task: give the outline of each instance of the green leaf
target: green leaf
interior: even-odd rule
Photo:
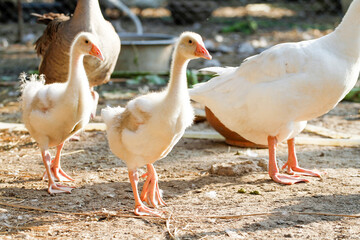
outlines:
[[[229,26],[223,28],[222,31],[222,32],[226,33],[237,32],[241,32],[247,34],[251,34],[257,31],[258,29],[258,25],[257,21],[250,17],[249,17],[244,20],[237,22]]]
[[[145,76],[145,78],[149,84],[156,85],[164,85],[166,84],[166,80],[163,78],[157,75],[147,75],[149,76]]]
[[[344,100],[347,101],[356,102],[360,102],[360,87],[356,87],[354,88],[345,96]]]
[[[196,71],[189,70],[188,69],[186,73],[187,77],[188,86],[191,87],[199,82],[198,80],[198,76]]]

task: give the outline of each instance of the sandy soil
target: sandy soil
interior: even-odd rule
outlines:
[[[113,155],[109,149],[105,133],[97,131],[82,133],[80,142],[66,142],[62,162],[63,169],[76,180],[71,185],[76,187],[71,194],[50,195],[46,192],[47,183],[41,180],[44,169],[37,144],[27,133],[0,131],[0,239],[360,239],[360,147],[351,148],[308,145],[297,145],[299,163],[302,167],[319,170],[328,173],[322,178],[308,178],[310,182],[288,186],[280,185],[270,180],[266,168],[268,154],[266,149],[245,149],[229,146],[219,140],[182,139],[167,157],[155,163],[164,199],[169,206],[159,208],[164,212],[164,218],[136,218],[133,213],[134,201],[125,164]],[[343,133],[360,135],[360,103],[340,103],[333,111],[309,123]],[[248,36],[235,33],[226,35],[223,44],[234,46],[244,40],[249,40],[264,36],[270,42],[295,41],[303,39],[303,33],[296,30],[277,31],[271,30]],[[154,19],[145,24],[146,31],[177,34],[185,30],[199,31],[209,39],[214,39],[222,25],[212,23],[201,26],[175,27],[167,22]],[[16,90],[3,88],[0,93],[0,122],[21,122]],[[210,172],[211,167],[220,163],[227,163],[233,167],[239,169],[241,174],[234,176],[227,174],[221,175]],[[26,68],[32,69],[38,63],[27,60],[16,59],[14,69],[9,71],[8,59],[3,58],[1,71],[18,75],[19,63],[27,62]],[[242,57],[235,53],[217,56],[223,65],[238,65]],[[280,144],[278,150],[279,167],[286,162],[287,148],[285,144]],[[101,98],[99,109],[108,104],[123,104],[127,100],[120,99],[110,100]],[[193,125],[193,129],[209,129],[207,122]],[[315,37],[326,33],[310,29],[306,34]],[[238,193],[241,188],[246,193]],[[143,167],[140,172],[145,173]],[[256,190],[259,194],[252,194]],[[224,216],[236,216],[232,218]]]
[[[62,163],[64,170],[76,179],[71,185],[76,187],[71,194],[49,195],[46,191],[47,183],[40,180],[44,169],[36,143],[27,133],[0,132],[1,143],[0,172],[0,236],[7,238],[18,238],[35,239],[44,238],[99,239],[162,239],[175,237],[181,239],[281,239],[289,238],[298,239],[359,239],[360,229],[360,220],[345,215],[360,215],[360,148],[352,148],[317,146],[297,146],[298,156],[301,166],[311,169],[315,168],[328,173],[323,179],[309,177],[310,182],[288,186],[279,185],[270,180],[266,171],[267,149],[244,149],[228,146],[223,141],[212,140],[182,139],[168,156],[155,164],[160,180],[160,186],[168,206],[159,209],[165,212],[166,219],[134,218],[132,212],[134,202],[125,165],[110,152],[104,132],[86,132],[81,135],[81,141],[66,143]],[[345,133],[360,134],[359,104],[351,103],[341,103],[332,112],[310,123]],[[209,174],[211,166],[220,163],[227,163],[240,170],[240,175],[236,176]],[[279,166],[286,161],[287,149],[285,144],[279,144]],[[227,216],[229,215],[251,215],[232,219],[221,219],[207,216]],[[193,125],[194,130],[208,128],[207,122]],[[32,210],[24,208],[12,208],[11,204],[43,209],[44,210]],[[45,209],[65,212],[64,213],[44,212]],[[339,214],[341,216],[328,216],[322,213]],[[244,189],[247,193],[238,193],[238,189]],[[249,194],[254,191],[258,191],[259,195]],[[81,212],[85,215],[73,215]],[[305,213],[321,213],[316,215]]]

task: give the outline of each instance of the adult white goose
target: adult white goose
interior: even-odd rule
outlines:
[[[320,176],[320,172],[300,168],[296,157],[294,141],[295,136],[303,130],[308,120],[315,118],[326,113],[335,107],[340,100],[347,94],[356,83],[360,68],[360,0],[354,0],[339,26],[331,33],[318,39],[293,43],[286,43],[277,45],[259,54],[248,58],[237,68],[215,68],[207,70],[218,72],[218,76],[205,83],[196,85],[190,92],[191,98],[206,105],[219,119],[224,125],[250,141],[260,144],[268,144],[269,150],[269,175],[274,181],[285,184],[290,184],[307,181],[306,179],[288,175],[280,174],[276,162],[276,143],[287,140],[288,146],[288,161],[282,168],[288,168],[288,174],[298,173],[303,175]]]
[[[141,201],[145,201],[154,207],[165,204],[160,195],[158,184],[158,177],[152,164],[157,160],[165,157],[179,140],[188,126],[192,123],[194,115],[187,89],[186,69],[189,61],[196,58],[201,57],[207,59],[212,59],[204,45],[202,39],[198,34],[190,32],[184,32],[180,37],[174,50],[169,83],[166,89],[162,91],[140,96],[130,101],[125,108],[118,107],[113,109],[109,107],[102,109],[101,114],[107,127],[107,135],[110,147],[113,153],[126,163],[129,171],[129,176],[135,199],[135,215],[160,215],[157,211],[146,206]],[[140,197],[137,190],[138,176],[136,169],[147,164],[147,178]]]
[[[23,80],[22,91],[22,102],[23,120],[32,137],[36,140],[40,148],[42,157],[46,170],[46,176],[49,182],[48,191],[50,194],[55,193],[70,192],[72,188],[57,184],[54,178],[64,181],[74,180],[61,169],[60,162],[61,151],[64,143],[67,139],[79,131],[88,123],[93,105],[93,98],[89,88],[89,84],[83,63],[84,56],[91,55],[103,60],[102,54],[98,47],[98,40],[93,34],[87,33],[80,33],[75,38],[71,46],[70,52],[69,75],[65,83],[55,83],[44,86],[44,80],[41,75],[39,81],[35,75],[30,76],[31,81],[25,81],[27,75],[23,74],[19,77]],[[57,153],[53,161],[47,148],[57,146]]]

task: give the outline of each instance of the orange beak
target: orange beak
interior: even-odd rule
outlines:
[[[91,55],[96,57],[102,61],[104,60],[103,56],[99,48],[97,47],[93,44],[92,43],[92,47],[89,53]]]
[[[202,45],[198,43],[197,42],[197,47],[195,52],[195,56],[201,57],[205,59],[210,60],[212,59],[212,57],[209,53],[207,49]]]

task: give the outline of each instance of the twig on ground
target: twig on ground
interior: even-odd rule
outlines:
[[[171,214],[166,221],[166,225],[167,231],[169,235],[172,239],[176,239],[176,235],[175,237],[171,232],[170,228],[170,224]],[[176,232],[175,230],[174,232]]]
[[[24,201],[24,199],[23,199],[12,197],[0,196],[0,199],[4,199],[17,200]]]
[[[319,212],[297,212],[293,211],[285,212],[275,211],[277,212],[264,212],[247,214],[233,215],[202,215],[196,216],[192,215],[184,216],[176,216],[176,218],[181,219],[209,218],[222,219],[234,219],[246,217],[257,216],[281,215],[305,215],[328,216],[338,217],[355,218],[360,218],[360,215],[338,214]],[[6,202],[0,202],[0,205],[5,206],[22,209],[38,211],[45,212],[57,213],[70,215],[87,216],[106,216],[115,217],[134,218],[157,219],[168,219],[165,217],[142,216],[138,216],[130,214],[112,214],[101,212],[83,213],[73,212],[69,212],[57,210],[46,209],[29,206],[5,203]]]
[[[77,150],[70,152],[62,153],[61,155],[63,156],[70,155],[82,152],[86,152],[85,151],[84,149],[79,149],[81,150]],[[36,155],[40,155],[42,154],[38,154]]]
[[[89,213],[77,213],[67,212],[56,210],[46,209],[29,206],[13,204],[2,202],[0,202],[0,205],[10,207],[22,209],[37,211],[44,212],[58,213],[63,214],[77,215],[84,216],[92,216],[95,214]]]
[[[74,151],[70,152],[64,153],[61,155],[64,156],[78,153],[83,152],[85,152],[85,150],[83,149]]]

